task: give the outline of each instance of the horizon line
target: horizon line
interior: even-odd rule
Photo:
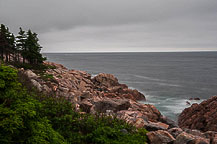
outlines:
[[[130,51],[87,51],[71,52],[41,52],[42,54],[51,53],[51,54],[54,53],[54,54],[57,53],[168,53],[183,52],[217,52],[217,50],[196,50],[194,51],[134,51],[136,52]]]

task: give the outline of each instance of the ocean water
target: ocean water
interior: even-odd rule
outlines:
[[[148,101],[140,103],[147,103],[155,105],[160,111],[164,115],[176,121],[177,117],[184,108],[188,107],[186,101],[193,103],[199,103],[203,100],[210,98],[212,96],[217,95],[217,52],[160,52],[158,53],[60,53],[52,54],[47,53],[43,54],[48,60],[62,64],[70,69],[83,70],[93,75],[96,75],[101,72],[113,74],[118,78],[120,83],[125,83],[131,88],[137,89],[145,95]],[[195,97],[202,99],[198,101],[190,101],[189,98],[194,98]]]

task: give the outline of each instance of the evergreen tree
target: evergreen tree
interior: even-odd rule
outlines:
[[[8,45],[7,50],[8,57],[8,61],[12,60],[10,59],[11,55],[14,57],[15,51],[15,39],[14,35],[10,32],[8,26],[6,29],[6,33],[5,34]]]
[[[21,27],[17,37],[15,39],[15,37],[9,30],[9,28],[2,24],[1,23],[0,30],[0,51],[2,60],[4,60],[7,62],[11,61],[11,58],[9,57],[13,56],[13,61],[17,61],[20,62],[20,58],[22,55],[23,63],[37,64],[41,64],[45,60],[40,53],[42,47],[40,46],[39,41],[39,40],[36,33],[34,33],[30,30],[28,30],[28,32],[23,31]]]
[[[39,41],[37,37],[37,34],[36,33],[32,33],[32,32],[30,29],[27,33],[27,37],[25,45],[26,45],[27,51],[26,56],[30,64],[37,64],[42,63],[44,59],[40,53],[42,47],[40,45],[38,41]]]
[[[26,46],[25,48],[26,37],[25,30],[24,32],[20,26],[20,30],[17,37],[15,38],[17,38],[16,43],[18,53],[19,53],[21,53],[21,54],[23,58],[23,63],[25,63],[25,59],[26,55],[25,56],[26,52]],[[19,56],[21,55],[18,54],[18,62],[19,60]]]
[[[9,44],[11,47],[12,52],[11,52],[13,56],[13,61],[16,61],[17,60],[16,55],[17,54],[16,47],[16,42],[15,37],[13,33],[12,32],[9,38]]]
[[[2,27],[4,26],[2,24],[0,27],[0,46],[1,58],[3,61],[4,53],[4,46],[5,42],[4,35],[3,31],[4,31]]]
[[[5,54],[6,62],[10,61],[9,60],[10,48],[9,40],[10,36],[9,28],[5,28],[7,27],[3,24],[2,23],[0,28],[1,30],[1,38],[0,36],[1,40],[0,39],[1,45],[0,43],[1,47],[1,50],[2,60]]]

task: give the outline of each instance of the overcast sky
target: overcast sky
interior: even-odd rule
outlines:
[[[0,0],[0,22],[8,26],[12,32],[17,33],[19,27],[23,27],[25,30],[30,29],[39,34],[40,43],[43,47],[43,52],[77,52],[128,51],[133,52],[144,51],[204,51],[217,50],[217,0]]]

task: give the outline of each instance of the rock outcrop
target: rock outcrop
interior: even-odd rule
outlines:
[[[93,85],[94,83],[95,89],[96,89],[100,91],[104,91],[106,96],[106,97],[110,97],[110,98],[114,97],[118,97],[130,99],[135,100],[146,100],[144,95],[136,90],[129,89],[127,85],[123,84],[121,84],[117,81],[119,80],[111,74],[110,74],[101,73],[92,79]]]
[[[136,90],[129,89],[127,85],[119,83],[117,78],[110,74],[101,73],[93,78],[87,72],[75,70],[69,70],[62,65],[50,62],[44,62],[51,67],[51,69],[47,69],[44,74],[37,74],[30,70],[19,69],[19,72],[21,79],[27,82],[29,87],[33,86],[40,92],[53,95],[57,97],[63,97],[73,103],[78,111],[84,111],[81,113],[103,113],[107,115],[115,116],[128,122],[134,125],[138,128],[145,128],[149,131],[147,134],[148,139],[151,144],[162,144],[166,143],[185,144],[217,144],[217,131],[217,125],[216,121],[217,115],[217,97],[214,97],[200,104],[194,104],[189,108],[185,109],[179,118],[179,125],[181,128],[173,121],[163,116],[155,106],[148,104],[142,104],[136,101],[142,100],[146,100],[143,94]],[[122,133],[127,133],[127,130],[123,129]],[[197,130],[191,130],[193,129],[199,129]]]
[[[139,100],[145,100],[145,96],[143,94],[136,90],[129,89],[127,85],[119,83],[117,78],[110,74],[101,73],[96,76],[92,78],[87,72],[75,70],[69,70],[62,65],[50,62],[44,62],[54,69],[47,69],[44,76],[38,75],[30,70],[26,70],[20,69],[21,74],[28,79],[29,83],[38,89],[38,91],[46,93],[51,94],[51,93],[58,97],[63,97],[69,100],[76,105],[77,109],[80,109],[85,112],[90,113],[95,113],[99,112],[113,114],[117,115],[118,117],[126,120],[130,123],[136,124],[136,120],[140,118],[143,123],[149,123],[154,122],[156,123],[162,121],[163,117],[159,111],[152,105],[146,104],[141,104],[136,101]],[[48,76],[53,76],[46,79],[42,78]]]
[[[217,133],[217,96],[215,96],[199,104],[194,104],[190,107],[185,109],[180,115],[178,121],[178,123],[181,128],[196,129],[197,129],[204,132],[209,131],[216,131]]]

